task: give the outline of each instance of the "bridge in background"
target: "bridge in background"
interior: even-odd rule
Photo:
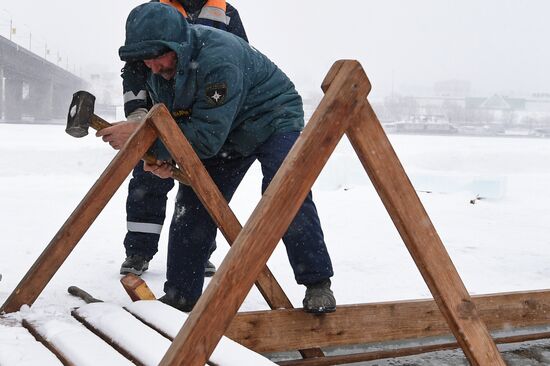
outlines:
[[[37,120],[44,120],[62,118],[66,115],[73,94],[76,90],[85,89],[86,82],[81,78],[9,40],[0,36],[0,120],[13,121],[19,121],[25,118],[31,118]]]

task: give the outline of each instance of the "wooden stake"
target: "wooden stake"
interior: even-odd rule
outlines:
[[[147,300],[156,300],[155,296],[148,286],[145,281],[138,276],[130,273],[122,277],[120,281],[126,291],[130,297],[132,301]]]

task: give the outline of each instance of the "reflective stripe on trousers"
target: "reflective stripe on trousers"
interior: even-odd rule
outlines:
[[[127,230],[131,232],[135,232],[151,234],[158,234],[160,235],[163,225],[148,223],[132,222],[128,221],[127,224]]]

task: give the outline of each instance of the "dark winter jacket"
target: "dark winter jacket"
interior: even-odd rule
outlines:
[[[247,156],[275,132],[300,131],[303,127],[303,110],[302,101],[293,84],[283,72],[265,56],[240,38],[226,32],[198,25],[189,25],[178,11],[167,5],[155,3],[146,3],[133,10],[128,19],[126,31],[126,43],[119,51],[122,61],[130,61],[148,54],[154,50],[167,48],[176,52],[178,58],[177,73],[173,80],[168,81],[148,71],[147,86],[153,102],[166,104],[187,138],[201,158],[208,158],[220,153],[236,153]]]
[[[145,76],[147,71],[145,65],[140,61],[135,62],[127,62],[122,71],[124,100],[124,108],[126,116],[130,115],[134,111],[139,108],[149,109],[151,106],[151,101],[145,90]],[[185,1],[181,0],[179,1],[188,11],[189,16],[187,19],[188,23],[210,26],[227,31],[240,37],[248,42],[248,39],[237,9],[227,3],[226,15],[228,20],[227,24],[213,21],[199,17],[200,10],[189,3],[205,3],[197,1]],[[152,2],[159,2],[159,0],[152,0]]]

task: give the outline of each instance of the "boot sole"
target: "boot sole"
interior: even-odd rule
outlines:
[[[305,313],[320,314],[332,313],[336,311],[336,307],[321,307],[323,308],[318,308],[312,309],[304,308]]]
[[[216,272],[216,270],[214,269],[206,269],[204,275],[204,277],[212,277]]]
[[[133,274],[137,276],[141,276],[148,268],[148,265],[141,270],[138,270],[134,268],[130,267],[121,267],[120,272],[121,275]]]

